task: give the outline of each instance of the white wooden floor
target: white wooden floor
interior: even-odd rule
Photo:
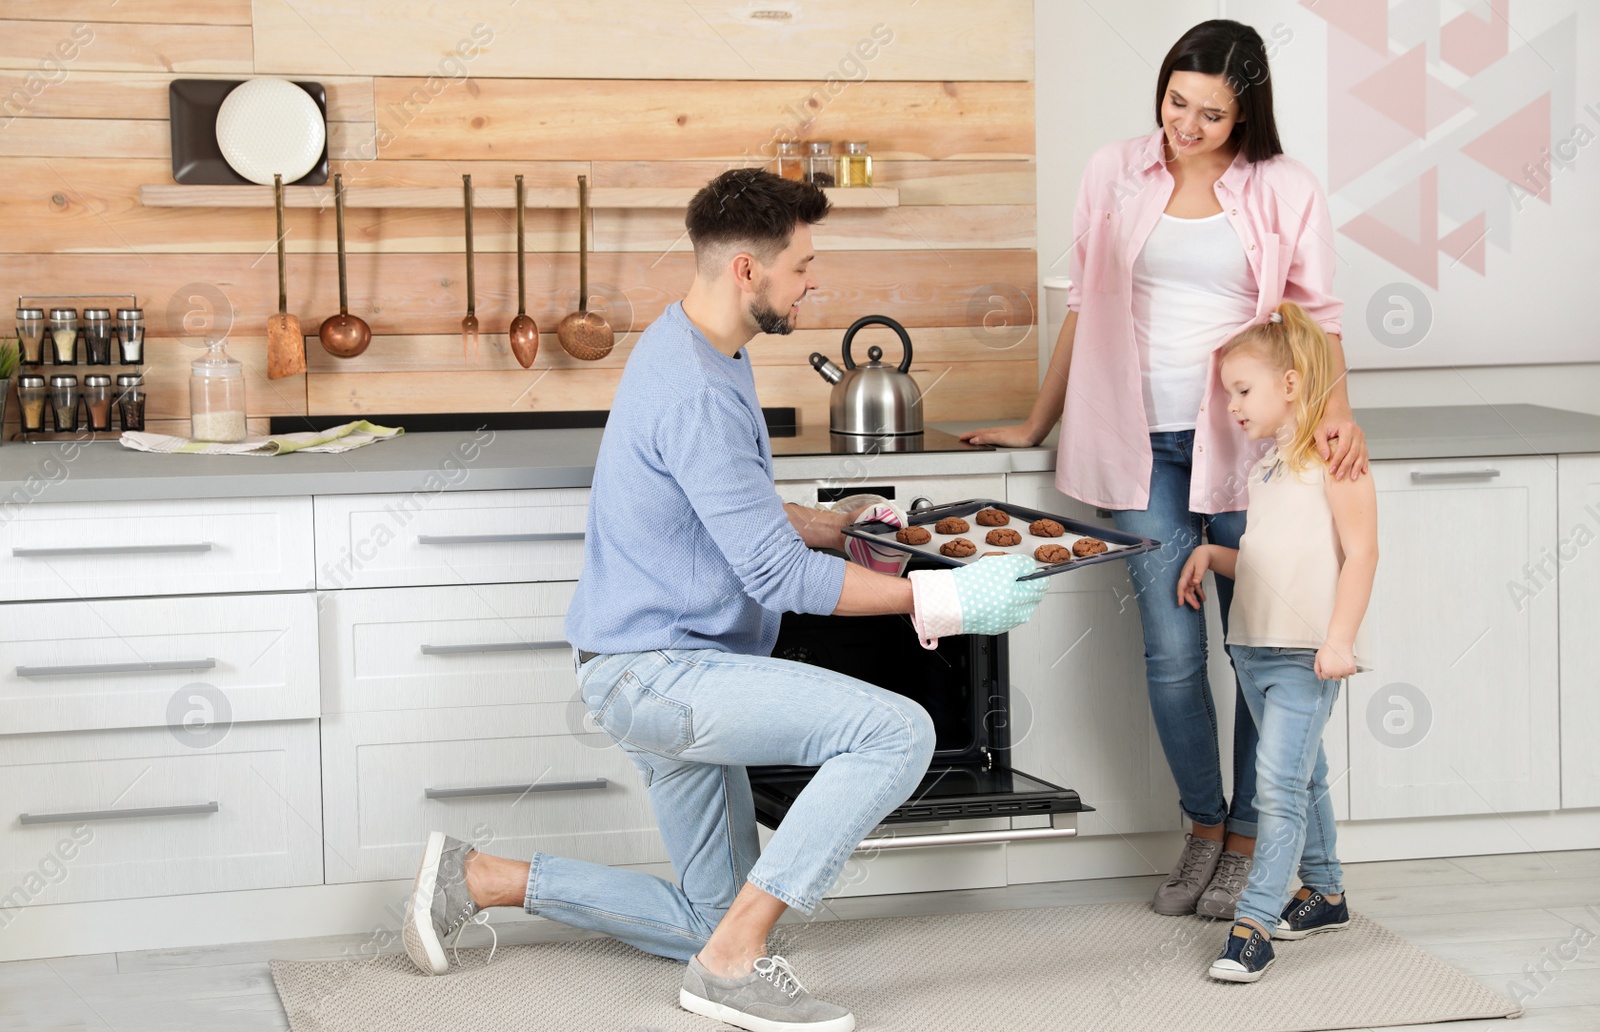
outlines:
[[[1528,1014],[1515,1025],[1487,1021],[1411,1027],[1457,1032],[1488,1029],[1528,1032],[1595,1032],[1600,1029],[1600,850],[1348,865],[1346,878],[1354,907],[1507,996],[1518,982],[1538,994],[1524,1001]],[[269,977],[267,959],[338,957],[345,948],[358,948],[363,937],[352,936],[0,963],[0,1030],[112,1032],[161,1032],[283,1030],[288,1026]],[[843,918],[1056,906],[1148,898],[1154,878],[1130,878],[1087,882],[1063,882],[980,890],[830,901],[830,907]],[[515,940],[582,937],[552,922],[537,922]],[[1535,984],[1524,968],[1542,966],[1546,973]],[[1595,934],[1572,941],[1576,924]],[[1565,942],[1569,962],[1558,957]],[[1589,944],[1572,955],[1578,941]]]

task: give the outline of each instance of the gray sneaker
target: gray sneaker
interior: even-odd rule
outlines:
[[[1156,891],[1153,901],[1154,912],[1167,916],[1178,916],[1194,913],[1198,899],[1210,883],[1218,865],[1223,848],[1223,842],[1200,838],[1188,833],[1185,842],[1185,847],[1168,879]]]
[[[854,1015],[846,1009],[814,998],[801,985],[788,962],[782,956],[766,956],[756,959],[753,973],[737,979],[727,979],[712,975],[695,956],[690,959],[679,998],[680,1006],[686,1010],[755,1032],[849,1032],[855,1028]]]
[[[1195,911],[1199,916],[1222,920],[1234,920],[1236,907],[1245,888],[1252,865],[1252,857],[1238,852],[1224,851],[1221,856],[1211,882],[1198,900]]]
[[[444,940],[454,932],[457,938],[468,923],[487,924],[487,913],[481,911],[473,901],[466,885],[464,863],[472,847],[441,832],[431,832],[405,913],[402,935],[407,955],[424,974],[444,974],[449,967],[444,951]],[[494,940],[490,961],[497,946],[497,934],[489,927]]]

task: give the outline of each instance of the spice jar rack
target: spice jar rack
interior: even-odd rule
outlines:
[[[16,328],[21,361],[17,379],[18,421],[21,441],[35,443],[68,439],[80,441],[115,440],[126,430],[144,430],[145,392],[141,368],[146,361],[143,313],[134,294],[53,294],[18,296]]]

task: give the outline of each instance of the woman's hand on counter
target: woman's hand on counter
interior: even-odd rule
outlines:
[[[1329,462],[1336,480],[1348,478],[1353,481],[1369,471],[1368,463],[1369,455],[1364,433],[1349,414],[1327,414],[1314,433],[1319,452],[1324,460]]]
[[[980,428],[963,433],[960,438],[964,443],[1005,447],[1032,447],[1037,445],[1048,432],[1040,433],[1027,423],[1014,425]]]

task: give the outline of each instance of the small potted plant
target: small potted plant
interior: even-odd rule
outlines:
[[[0,339],[0,428],[4,425],[7,405],[11,389],[11,382],[19,363],[20,354],[18,339]],[[0,443],[4,443],[4,432],[0,429]]]

